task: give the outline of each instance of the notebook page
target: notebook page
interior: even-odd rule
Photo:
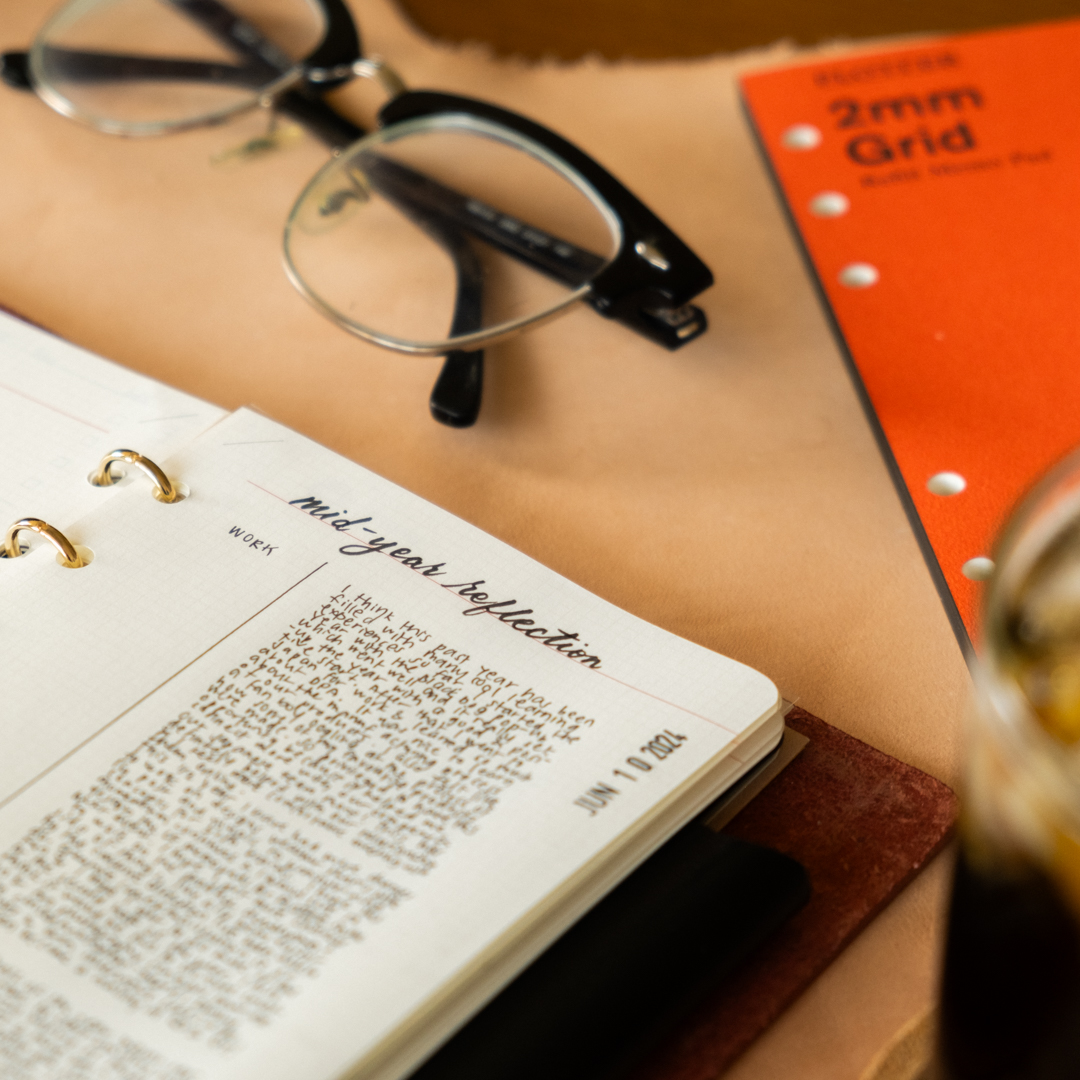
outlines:
[[[777,710],[777,689],[762,675],[629,616],[460,520],[260,416],[243,411],[218,424],[169,463],[193,490],[181,505],[163,506],[134,484],[78,523],[96,561],[69,571],[35,550],[19,578],[0,576],[0,650],[20,656],[3,725],[12,756],[0,764],[0,990],[26,1004],[0,1020],[0,1059],[35,1040],[63,1054],[134,1055],[141,1071],[102,1070],[103,1079],[326,1080],[347,1075],[479,958],[494,955],[525,916],[722,754],[740,771],[739,750]],[[4,1026],[20,1025],[22,1042],[4,1038]]]
[[[0,484],[0,528],[21,517],[40,517],[61,528],[100,503],[112,489],[97,489],[87,483],[88,475],[106,453],[117,448],[131,448],[153,459],[167,457],[221,417],[225,411],[90,353],[0,311],[0,448],[3,454],[5,479]]]

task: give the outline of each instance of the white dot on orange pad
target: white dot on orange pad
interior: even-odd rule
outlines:
[[[931,493],[941,496],[950,496],[958,494],[964,490],[967,486],[965,478],[957,472],[945,471],[936,474],[927,481],[926,487]]]
[[[822,132],[812,124],[796,124],[785,130],[781,137],[781,142],[786,148],[794,150],[809,150],[817,147],[822,142]]]
[[[995,568],[994,560],[981,556],[970,559],[962,565],[961,571],[965,577],[973,581],[985,581],[991,576]]]
[[[859,262],[849,264],[842,269],[838,276],[840,283],[850,288],[865,288],[873,285],[879,280],[880,274],[876,267],[871,264]]]
[[[850,202],[844,194],[834,191],[824,191],[814,196],[809,203],[810,212],[818,217],[830,218],[844,215],[850,209]]]

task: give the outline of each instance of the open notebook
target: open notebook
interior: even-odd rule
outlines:
[[[0,1074],[20,1077],[43,1059],[59,1077],[92,1060],[95,1080],[325,1080],[403,1077],[599,898],[777,743],[783,730],[776,687],[764,676],[622,612],[476,528],[266,418],[243,409],[231,416],[0,315],[0,433],[7,464],[0,499],[10,519],[40,516],[94,556],[84,568],[64,568],[40,539],[22,557],[0,561],[0,655],[4,655],[0,771]],[[101,456],[121,446],[146,454],[191,492],[181,503],[162,504],[139,475],[102,489],[86,482]]]

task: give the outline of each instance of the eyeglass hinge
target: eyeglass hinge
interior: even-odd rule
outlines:
[[[589,304],[601,314],[621,322],[659,344],[671,350],[680,348],[704,333],[708,325],[705,313],[694,304],[670,305],[655,302],[658,298],[654,292],[652,303],[642,302],[643,298],[626,297],[615,301],[605,295],[588,297]]]
[[[657,269],[663,272],[670,269],[671,263],[664,255],[655,244],[639,239],[633,247],[636,254]]]

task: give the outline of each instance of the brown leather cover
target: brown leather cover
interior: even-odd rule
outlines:
[[[767,845],[798,859],[809,873],[812,890],[811,900],[747,966],[695,1009],[665,1043],[634,1070],[632,1080],[710,1080],[731,1064],[946,843],[956,816],[957,798],[945,784],[849,736],[796,706],[786,723],[811,739],[798,758],[723,830],[727,835]]]

